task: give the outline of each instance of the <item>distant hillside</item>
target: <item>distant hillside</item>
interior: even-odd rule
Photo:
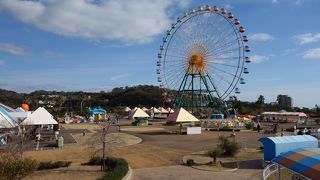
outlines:
[[[11,91],[0,89],[0,103],[2,103],[15,108],[19,106],[23,103],[29,104],[31,110],[34,110],[40,106],[46,107],[49,111],[55,115],[62,115],[66,112],[73,112],[77,114],[85,114],[89,107],[97,107],[99,106],[108,110],[116,111],[116,107],[123,106],[121,107],[127,106],[131,107],[140,106],[151,107],[168,106],[168,104],[164,104],[163,98],[160,93],[159,87],[150,85],[138,85],[140,86],[114,88],[112,91],[108,92],[100,91],[102,92],[81,92],[83,91],[76,92],[48,91],[40,90],[29,93],[18,93]],[[278,111],[282,109],[289,111],[301,111],[311,115],[315,115],[320,116],[320,108],[316,104],[316,108],[311,109],[294,107],[283,107],[276,103],[265,103],[263,95],[260,95],[256,102],[246,102],[238,100],[236,96],[231,96],[227,102],[232,108],[236,109],[239,114],[258,114],[265,111]]]
[[[20,106],[20,104],[21,104],[23,100],[23,96],[25,95],[17,93],[16,92],[2,89],[0,89],[0,102],[5,104],[6,105],[7,105],[14,108]]]
[[[98,106],[109,109],[110,107],[123,106],[128,106],[132,107],[137,106],[147,106],[145,107],[162,106],[163,104],[163,99],[160,93],[159,87],[155,86],[147,85],[138,85],[140,86],[114,88],[111,92],[106,92],[102,91],[97,93],[91,92],[67,92],[49,91],[39,90],[32,92],[28,94],[22,93],[18,93],[11,91],[0,89],[0,102],[5,104],[14,108],[19,106],[23,103],[29,104],[31,110],[35,110],[38,106],[43,106],[54,111],[58,111],[67,112],[65,111],[81,112],[81,104],[82,106],[82,112],[86,111],[88,107],[96,107]]]

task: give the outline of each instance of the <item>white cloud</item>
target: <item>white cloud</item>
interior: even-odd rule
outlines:
[[[30,55],[30,53],[28,52],[23,48],[16,45],[12,43],[1,43],[0,41],[0,51],[8,53],[14,55]]]
[[[274,39],[275,38],[271,35],[267,33],[257,33],[255,34],[254,34],[250,36],[249,35],[249,40],[252,41],[269,41]]]
[[[249,57],[251,58],[250,59],[252,63],[259,63],[264,62],[269,60],[269,57],[260,55],[253,55]]]
[[[272,0],[272,3],[275,4],[279,2],[278,0]]]
[[[308,50],[303,53],[303,58],[306,59],[319,59],[320,61],[320,48],[312,48],[314,49],[310,49]]]
[[[111,77],[110,80],[114,82],[115,81],[119,81],[121,79],[125,78],[129,76],[131,76],[131,74],[129,73],[126,73],[117,75]]]
[[[55,59],[63,57],[63,54],[61,53],[50,50],[46,50],[43,55],[45,55],[43,56],[47,58],[51,58]]]
[[[320,41],[320,33],[307,33],[305,34],[295,35],[294,37],[298,43],[302,45],[305,44],[315,42]]]
[[[56,0],[28,1],[14,0],[0,0],[0,7],[11,14],[24,23],[31,24],[46,31],[65,36],[79,37],[94,40],[114,40],[129,43],[143,43],[151,41],[154,36],[162,32],[167,28],[171,21],[168,16],[169,8],[173,7],[178,8],[185,6],[189,3],[189,0],[180,1],[178,0],[117,0],[64,0],[66,1]]]

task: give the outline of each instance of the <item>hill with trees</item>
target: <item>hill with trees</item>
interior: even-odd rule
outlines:
[[[24,103],[29,104],[31,110],[35,110],[38,106],[43,106],[56,115],[62,115],[66,112],[73,112],[77,114],[85,114],[89,107],[101,107],[110,110],[114,110],[119,106],[123,107],[127,106],[131,107],[140,106],[150,107],[169,106],[165,104],[161,95],[159,87],[150,85],[137,85],[139,86],[127,87],[121,87],[115,88],[108,92],[100,91],[102,92],[84,92],[80,91],[76,92],[50,91],[39,90],[29,93],[19,93],[12,91],[0,89],[0,102],[12,107],[17,107]],[[283,109],[289,111],[301,111],[314,116],[320,116],[320,108],[317,104],[313,109],[285,106],[279,102],[270,103],[266,103],[263,95],[260,95],[255,102],[239,101],[236,96],[230,96],[227,103],[240,114],[259,114],[265,111],[278,111]],[[276,100],[280,100],[279,95]]]

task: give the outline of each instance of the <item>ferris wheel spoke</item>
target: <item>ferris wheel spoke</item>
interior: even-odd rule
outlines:
[[[219,78],[220,80],[224,81],[222,82],[220,81],[218,81],[220,83],[216,83],[218,84],[216,85],[218,89],[222,90],[223,94],[222,92],[221,97],[222,97],[226,94],[228,89],[229,89],[230,86],[232,86],[232,83],[224,78],[222,77],[224,76],[219,75],[216,73],[213,74],[215,78]],[[229,84],[229,87],[225,85],[228,84]],[[217,79],[213,81],[217,82]],[[224,84],[223,82],[225,82]]]
[[[241,67],[233,65],[223,63],[219,63],[211,62],[213,64],[225,66],[236,68],[238,69],[241,68]]]
[[[213,56],[216,56],[226,54],[234,53],[240,50],[242,48],[237,47],[237,48],[225,50],[226,51],[221,51],[218,53],[212,53]]]
[[[168,80],[168,85],[176,90],[179,90],[177,89],[182,82],[181,80],[183,77],[181,73],[180,75],[175,78],[176,79],[172,78],[169,82]]]
[[[230,33],[226,35],[223,37],[222,38],[223,34],[222,36],[218,36],[221,37],[218,39],[220,40],[215,43],[215,48],[221,48],[219,47],[224,46],[224,43],[227,42],[228,42],[228,37],[230,37],[233,33],[234,35],[234,32],[230,32]],[[214,50],[216,49],[212,49],[212,51]],[[235,38],[234,40],[236,40]],[[218,43],[218,47],[217,45]]]
[[[166,56],[173,57],[182,58],[187,59],[187,57],[185,56],[179,56],[175,55],[165,54]]]
[[[239,50],[239,47],[238,47],[234,45],[235,48],[231,49],[233,46],[230,46],[234,44],[233,43],[229,43],[231,44],[227,44],[221,45],[218,47],[213,48],[210,52],[209,50],[209,54],[217,54],[217,52],[226,52],[230,50],[235,51],[235,50]],[[227,48],[227,49],[226,51],[222,51],[225,49]]]
[[[218,52],[228,47],[232,47],[232,44],[233,46],[236,42],[237,43],[239,42],[235,40],[237,39],[232,39],[232,41],[228,42],[226,42],[222,44],[221,45],[214,48],[208,53],[213,53]]]
[[[211,67],[216,70],[224,73],[231,76],[236,78],[240,78],[240,76],[236,74],[231,73],[221,69],[215,67]]]

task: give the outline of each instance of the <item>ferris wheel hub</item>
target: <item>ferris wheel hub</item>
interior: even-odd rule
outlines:
[[[205,72],[206,70],[206,66],[205,57],[199,54],[195,54],[193,55],[192,55],[188,61],[189,65],[189,73],[191,74],[195,74],[195,71],[197,71],[201,73]]]

